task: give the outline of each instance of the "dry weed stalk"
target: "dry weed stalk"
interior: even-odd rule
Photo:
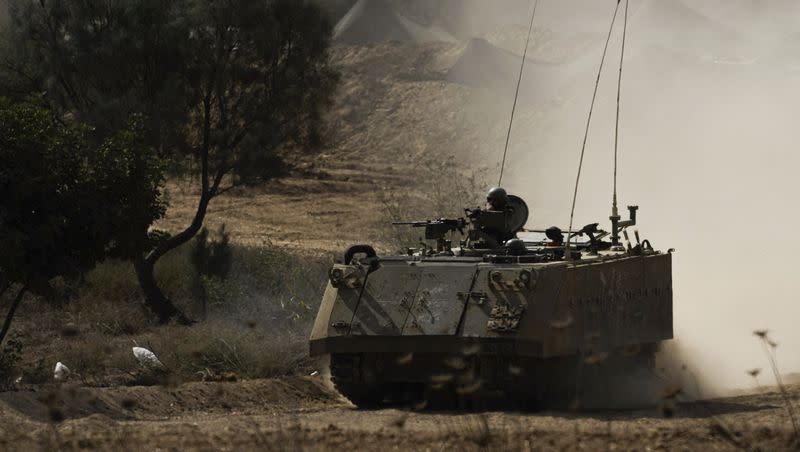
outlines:
[[[755,368],[747,371],[748,375],[750,375],[754,380],[755,381],[756,389],[760,391],[761,387],[758,380],[758,375],[760,374],[761,370],[760,368]]]
[[[792,424],[794,435],[794,441],[800,441],[800,429],[792,401],[784,384],[778,368],[776,354],[775,354],[778,344],[769,337],[768,330],[756,330],[753,335],[759,338],[772,370],[777,384]]]

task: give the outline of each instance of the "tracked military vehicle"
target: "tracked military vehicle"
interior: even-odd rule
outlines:
[[[614,148],[614,184],[610,233],[601,230],[598,223],[571,230],[586,144],[605,57],[621,2],[617,1],[599,67],[583,139],[569,225],[563,230],[556,227],[535,231],[524,231],[530,211],[524,201],[497,188],[489,192],[487,209],[466,209],[464,217],[405,223],[422,229],[431,244],[398,256],[380,256],[368,245],[353,246],[344,253],[343,260],[330,270],[329,282],[310,338],[311,355],[329,355],[332,381],[340,391],[358,406],[373,406],[388,402],[470,401],[492,396],[523,403],[568,405],[611,393],[615,387],[628,393],[642,382],[627,378],[652,369],[658,344],[673,336],[671,253],[656,251],[647,240],[630,240],[627,229],[636,224],[637,206],[629,207],[629,219],[623,221],[617,210],[617,153],[619,130],[619,105],[628,11],[626,0],[617,88],[617,125]],[[501,184],[527,49],[526,44],[497,185]],[[454,247],[451,234],[457,231],[465,238]],[[534,3],[528,38],[530,42],[536,8]]]
[[[592,386],[603,389],[603,378],[652,367],[658,342],[672,338],[671,254],[655,251],[647,240],[623,245],[620,238],[636,221],[637,207],[630,207],[630,220],[612,217],[611,234],[593,224],[565,234],[555,227],[544,231],[523,231],[529,212],[523,200],[511,195],[503,211],[467,210],[465,218],[414,222],[433,243],[404,255],[380,256],[368,245],[352,246],[329,272],[329,282],[310,338],[311,355],[330,355],[332,380],[338,390],[360,407],[390,402],[472,398],[488,394],[535,403],[569,403]],[[461,229],[467,237],[453,248],[446,235]],[[502,234],[521,235],[498,247],[486,247]],[[505,229],[497,233],[497,218]]]

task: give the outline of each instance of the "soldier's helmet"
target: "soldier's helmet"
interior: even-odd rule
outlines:
[[[557,226],[553,226],[546,229],[545,233],[546,237],[552,241],[555,244],[561,245],[564,241],[564,237],[563,233],[560,228],[556,227]]]
[[[498,210],[503,209],[507,205],[508,201],[508,196],[506,190],[500,187],[494,187],[489,190],[487,194],[487,201],[493,208]]]
[[[525,244],[523,240],[518,238],[512,238],[505,243],[505,247],[509,255],[522,255],[526,253],[526,249]]]

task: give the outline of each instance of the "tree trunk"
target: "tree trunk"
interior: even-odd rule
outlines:
[[[0,282],[0,300],[1,300],[6,290],[10,287],[10,283],[8,283]]]
[[[134,265],[139,283],[145,297],[144,305],[157,315],[161,324],[165,324],[174,318],[181,324],[188,325],[195,323],[176,307],[161,291],[154,276],[154,268],[157,261],[167,253],[189,242],[201,229],[211,196],[205,187],[194,218],[189,227],[159,245],[146,256],[135,259]]]
[[[134,260],[134,268],[136,272],[139,283],[144,295],[144,305],[158,317],[159,323],[165,324],[174,318],[179,323],[183,325],[192,325],[194,322],[175,306],[173,302],[167,298],[158,286],[157,282],[154,276],[154,264],[142,257]]]
[[[161,291],[154,276],[154,266],[159,259],[169,252],[190,241],[201,230],[209,203],[213,197],[218,194],[218,189],[223,178],[229,170],[223,165],[217,171],[212,181],[210,176],[209,163],[209,155],[211,148],[211,117],[212,99],[209,92],[203,101],[204,111],[203,145],[200,151],[201,171],[201,189],[199,202],[192,223],[184,230],[161,243],[146,255],[135,260],[134,265],[140,285],[145,297],[145,306],[158,316],[160,323],[164,324],[175,318],[180,324],[189,325],[195,323],[179,310]]]
[[[0,329],[0,346],[1,346],[10,329],[11,324],[16,311],[21,302],[22,299],[27,290],[27,286],[23,286],[19,291],[13,301],[5,320],[3,326],[1,331]]]

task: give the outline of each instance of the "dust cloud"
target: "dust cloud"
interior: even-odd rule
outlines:
[[[766,328],[778,342],[778,363],[784,373],[800,371],[800,329],[794,325],[800,315],[800,278],[794,258],[800,254],[800,242],[795,231],[800,132],[794,121],[800,114],[800,52],[800,4],[792,1],[720,0],[631,0],[621,99],[618,186],[621,210],[628,204],[640,205],[638,230],[659,249],[675,248],[673,267],[675,337],[681,350],[681,360],[717,392],[725,388],[748,388],[755,384],[745,370],[769,366],[752,330]],[[504,184],[511,191],[525,196],[535,213],[528,227],[567,226],[584,128],[605,35],[613,14],[615,1],[540,1],[535,36],[550,39],[542,49],[561,48],[570,58],[558,64],[543,62],[534,52],[523,80]],[[601,82],[585,156],[575,216],[575,227],[598,221],[607,226],[611,202],[616,81],[621,39],[623,2]],[[509,2],[507,8],[515,8],[516,28],[527,27],[529,2]],[[590,36],[592,44],[575,49],[575,36]],[[494,165],[502,150],[485,155],[487,164]],[[498,124],[508,121],[508,112],[495,118]],[[521,54],[522,38],[515,43]]]

